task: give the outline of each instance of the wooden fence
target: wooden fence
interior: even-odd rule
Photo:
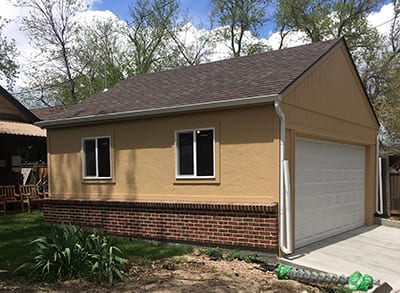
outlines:
[[[390,175],[390,199],[391,197],[390,203],[390,207],[391,213],[396,214],[400,214],[400,174],[396,174],[392,173]]]

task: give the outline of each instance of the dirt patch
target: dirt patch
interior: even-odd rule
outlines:
[[[214,292],[320,292],[318,288],[308,286],[298,282],[277,280],[275,273],[259,271],[259,266],[255,264],[251,264],[241,261],[214,261],[210,260],[205,256],[200,256],[194,254],[183,257],[175,258],[152,262],[141,265],[133,265],[126,274],[126,280],[123,282],[118,282],[112,286],[96,284],[80,280],[68,281],[56,285],[30,284],[22,280],[12,280],[4,281],[0,280],[0,291],[23,292],[136,292],[140,293],[145,292],[191,292],[195,293]]]

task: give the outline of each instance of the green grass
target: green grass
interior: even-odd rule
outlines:
[[[0,215],[0,270],[13,270],[21,264],[30,260],[30,253],[31,247],[26,244],[39,237],[48,235],[50,228],[44,224],[42,212],[33,212],[31,213],[20,213],[16,214]]]
[[[45,224],[43,218],[43,213],[39,212],[33,212],[31,213],[21,213],[4,215],[0,215],[0,270],[5,270],[12,271],[22,264],[31,260],[31,251],[33,247],[28,245],[29,242],[39,237],[47,236],[50,232],[50,226]],[[136,240],[132,241],[128,239],[118,238],[114,242],[124,253],[125,256],[131,260],[155,260],[175,256],[180,256],[191,252],[193,247],[182,245],[173,245],[165,243],[154,243],[147,241]]]
[[[125,256],[134,261],[137,260],[154,260],[176,256],[180,256],[189,253],[193,251],[193,248],[191,246],[183,245],[178,245],[163,243],[153,243],[149,241],[137,240],[131,241],[119,238],[113,243],[123,251]]]

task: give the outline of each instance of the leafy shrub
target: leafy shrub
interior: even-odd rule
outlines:
[[[223,250],[219,247],[215,247],[213,248],[209,248],[203,251],[202,250],[202,254],[208,255],[210,259],[213,260],[217,261],[218,260],[222,260],[223,258]]]
[[[112,284],[115,276],[116,277],[121,280],[123,279],[123,275],[121,269],[125,265],[127,264],[127,260],[123,258],[121,250],[117,247],[112,245],[109,237],[101,236],[95,234],[91,234],[86,238],[85,245],[85,250],[89,252],[88,257],[88,263],[90,266],[90,278],[102,283],[106,278],[110,284]]]
[[[224,256],[224,260],[229,261],[237,260],[242,261],[249,263],[259,262],[260,261],[258,256],[257,254],[247,255],[237,250],[228,253]]]
[[[109,237],[85,233],[80,229],[72,225],[62,225],[62,229],[53,228],[51,234],[47,237],[41,237],[29,243],[34,246],[32,262],[26,263],[17,268],[15,272],[22,271],[26,272],[36,279],[44,281],[55,281],[78,278],[82,278],[102,282],[107,278],[111,285],[115,277],[123,279],[122,271],[123,266],[127,264],[127,260],[122,257],[122,253],[117,247],[113,246]]]
[[[222,260],[231,261],[235,260],[244,261],[249,263],[260,262],[259,258],[257,254],[249,255],[247,255],[237,250],[229,252],[225,252],[224,250],[219,247],[214,247],[216,248],[210,248],[202,251],[201,253],[205,255],[209,256],[210,259],[215,260]]]

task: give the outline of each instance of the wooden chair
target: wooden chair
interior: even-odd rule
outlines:
[[[3,213],[7,212],[6,211],[7,204],[12,204],[17,205],[17,204],[21,205],[21,208],[23,212],[24,210],[24,202],[22,198],[16,193],[14,185],[2,185],[4,186],[0,186],[0,204],[3,208]]]
[[[36,185],[37,187],[38,193],[41,198],[47,198],[49,197],[48,188],[48,184],[47,175],[45,175],[38,181]]]
[[[36,185],[20,185],[19,187],[20,195],[25,204],[26,202],[27,204],[29,213],[31,211],[31,207],[32,205],[36,205],[40,208],[43,206],[44,198],[39,195]]]

